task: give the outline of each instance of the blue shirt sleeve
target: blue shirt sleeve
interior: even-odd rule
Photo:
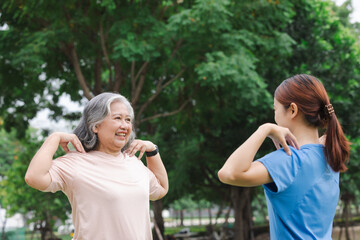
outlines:
[[[273,180],[273,183],[271,183],[264,185],[265,189],[272,192],[277,192],[277,193],[285,191],[292,183],[297,175],[299,164],[298,158],[294,148],[290,147],[291,153],[291,157],[282,149],[278,150],[266,155],[263,157],[257,160],[263,164],[266,168]]]

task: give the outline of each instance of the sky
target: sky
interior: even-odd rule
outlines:
[[[49,109],[44,109],[37,113],[37,114],[35,118],[30,121],[30,126],[39,129],[48,129],[52,132],[58,131],[67,132],[69,133],[73,131],[72,127],[70,123],[63,119],[62,119],[58,121],[50,120],[49,116],[51,112],[50,111]],[[59,105],[65,107],[65,109],[66,113],[77,112],[82,112],[84,106],[86,102],[84,98],[84,102],[81,106],[78,102],[72,102],[69,95],[65,94],[64,94],[60,97],[59,104]]]
[[[34,119],[30,121],[30,126],[37,128],[46,128],[52,131],[57,131],[72,132],[72,128],[69,123],[64,120],[57,121],[49,120],[49,116],[50,112],[48,109],[43,109],[45,110],[40,111]],[[66,112],[78,112],[83,110],[83,106],[77,103],[71,102],[69,95],[63,94],[60,99],[60,105],[65,106]],[[352,0],[352,4],[354,9],[350,17],[350,21],[353,23],[356,22],[360,22],[360,0]],[[339,6],[347,0],[333,0]],[[0,30],[5,30],[1,28],[5,28],[8,26],[1,26],[0,25]]]
[[[352,23],[356,22],[360,22],[360,0],[352,0],[353,12],[350,17],[350,20]],[[339,6],[345,2],[347,0],[334,0],[335,3]]]

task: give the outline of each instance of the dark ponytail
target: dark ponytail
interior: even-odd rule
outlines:
[[[299,75],[296,75],[283,81],[278,87],[275,92],[275,97],[283,106],[288,106],[292,103],[295,103],[300,111],[304,114],[306,121],[311,125],[320,128],[326,128],[325,132],[326,138],[324,150],[325,156],[332,169],[337,172],[343,172],[347,170],[345,163],[347,163],[349,159],[350,149],[350,144],[347,140],[339,123],[326,91],[321,82],[313,76],[303,74]]]
[[[334,112],[330,117],[325,133],[326,137],[325,146],[325,155],[328,162],[334,171],[346,172],[347,168],[345,164],[349,159],[350,149],[350,145],[346,138]]]

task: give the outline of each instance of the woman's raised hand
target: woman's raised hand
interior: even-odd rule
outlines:
[[[59,140],[59,145],[63,148],[66,153],[69,152],[68,144],[71,143],[78,152],[86,153],[80,141],[76,135],[74,134],[65,133],[61,132],[56,132],[51,135],[55,135]]]
[[[139,153],[138,159],[141,159],[143,155],[145,152],[149,152],[155,150],[156,148],[154,144],[152,142],[143,140],[136,139],[130,144],[129,148],[123,152],[127,154],[131,157],[134,156],[138,151]]]
[[[268,129],[268,135],[272,140],[276,148],[279,149],[283,147],[285,152],[289,155],[291,155],[291,151],[290,150],[289,145],[299,150],[299,146],[297,142],[296,137],[292,134],[288,128],[282,127],[275,124],[271,124],[267,123],[269,124],[264,124]]]

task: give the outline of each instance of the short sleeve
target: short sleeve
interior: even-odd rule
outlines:
[[[72,159],[71,155],[68,154],[53,160],[51,168],[49,169],[49,173],[51,178],[51,182],[49,186],[44,190],[42,191],[47,192],[52,192],[54,193],[58,191],[62,191],[65,192],[68,188],[72,181],[74,174],[74,159]]]
[[[266,168],[273,180],[273,183],[271,183],[264,185],[265,190],[272,192],[282,192],[286,190],[293,182],[298,172],[299,163],[297,154],[294,150],[294,148],[290,147],[291,151],[291,157],[282,149],[280,149],[267,155],[262,158],[258,159],[257,161],[261,162]]]
[[[153,201],[158,199],[160,195],[162,190],[162,186],[160,184],[158,180],[152,171],[148,169],[149,175],[149,199]]]

